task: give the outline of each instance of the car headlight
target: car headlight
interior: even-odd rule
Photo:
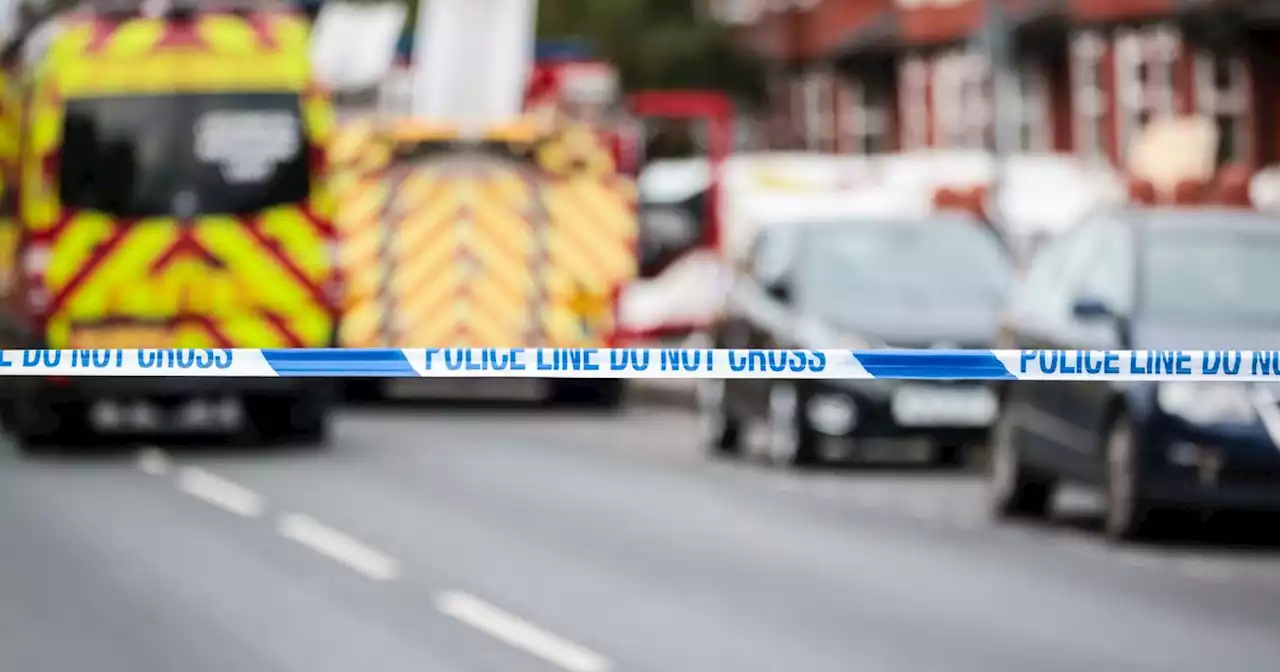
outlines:
[[[1191,382],[1161,383],[1158,389],[1157,400],[1161,409],[1167,413],[1178,416],[1197,424],[1216,424],[1220,423],[1241,424],[1253,422],[1258,415],[1248,387],[1238,383],[1219,384]]]
[[[645,239],[659,249],[672,249],[694,242],[698,234],[698,224],[690,214],[679,208],[652,208],[643,213],[641,220]]]
[[[853,401],[843,396],[827,394],[821,394],[812,398],[807,405],[807,414],[810,424],[821,433],[833,436],[845,434],[857,426],[858,418],[858,410]]]

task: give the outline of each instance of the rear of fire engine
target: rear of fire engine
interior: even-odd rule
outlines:
[[[564,117],[524,113],[533,56],[533,0],[437,0],[420,14],[412,70],[412,104],[408,114],[357,119],[342,128],[332,148],[339,201],[338,224],[343,240],[342,264],[347,292],[341,342],[348,347],[609,347],[615,337],[615,295],[635,276],[637,231],[632,180],[618,171],[608,144],[590,125]],[[623,384],[619,380],[519,381],[406,379],[374,382],[386,396],[539,396],[610,405],[618,403]],[[518,391],[513,385],[526,382],[537,387]]]
[[[332,202],[321,181],[323,152],[332,124],[329,102],[311,86],[307,24],[287,9],[262,4],[91,2],[25,33],[24,58],[12,58],[5,78],[26,104],[4,116],[21,145],[6,186],[17,199],[15,277],[5,302],[4,347],[66,349],[197,348],[214,358],[224,348],[323,347],[335,344],[337,325],[336,242],[330,214]],[[298,438],[318,443],[324,437],[332,395],[324,385],[290,379],[156,378],[15,378],[3,391],[4,422],[29,446],[65,434],[119,431],[252,432],[263,439]]]

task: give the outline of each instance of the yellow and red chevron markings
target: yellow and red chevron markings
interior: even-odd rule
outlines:
[[[329,344],[337,312],[326,287],[333,282],[333,198],[320,174],[334,121],[327,96],[310,84],[308,30],[304,20],[287,12],[267,11],[246,14],[206,13],[186,22],[157,19],[71,18],[32,72],[28,125],[21,130],[27,147],[20,170],[21,216],[31,243],[49,247],[49,261],[42,280],[51,298],[43,316],[48,347],[69,347],[77,326],[110,323],[150,324],[174,337],[167,345],[186,347],[315,347]],[[253,92],[295,93],[300,95],[304,127],[314,148],[311,159],[315,188],[304,203],[273,208],[244,217],[207,216],[181,222],[171,218],[125,219],[61,208],[57,196],[57,169],[62,147],[63,109],[67,101],[82,97],[135,96],[179,92]]]
[[[144,220],[125,227],[115,227],[105,216],[81,215],[72,223],[79,235],[62,235],[56,239],[44,282],[53,296],[47,327],[48,347],[74,347],[72,328],[78,325],[125,320],[166,327],[174,332],[177,347],[318,347],[328,343],[334,316],[322,292],[331,270],[325,262],[327,244],[293,207],[265,212],[257,221],[243,222],[230,218],[206,218],[184,230],[168,219]],[[272,231],[295,230],[297,235],[273,236]]]
[[[355,347],[487,347],[604,345],[612,333],[613,290],[634,277],[636,227],[632,185],[616,176],[560,176],[530,164],[485,157],[461,162],[446,159],[395,165],[372,176],[367,172],[345,195],[346,205],[338,220],[344,237],[348,298],[342,343]]]

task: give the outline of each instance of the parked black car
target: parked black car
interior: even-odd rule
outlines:
[[[1012,382],[1001,386],[1001,412],[993,440],[991,491],[995,511],[1003,516],[1038,517],[1048,514],[1055,486],[1064,480],[1100,486],[1106,497],[1105,533],[1116,539],[1143,536],[1162,515],[1172,510],[1280,509],[1280,396],[1271,387],[1243,383],[1055,382]],[[1101,214],[1043,245],[1012,298],[1001,339],[1003,348],[1138,349],[1276,349],[1280,341],[1280,218],[1241,211],[1152,209]]]
[[[717,348],[992,348],[1006,295],[1012,283],[1012,266],[1003,246],[990,229],[969,216],[942,215],[921,219],[870,218],[814,223],[783,223],[762,227],[738,276],[724,315],[716,322],[711,335]],[[767,429],[767,453],[776,464],[811,465],[836,452],[856,457],[862,439],[923,437],[935,441],[939,462],[962,462],[966,446],[985,440],[998,408],[992,388],[981,384],[871,380],[741,380],[702,380],[698,393],[705,441],[715,454],[738,454],[753,428]]]

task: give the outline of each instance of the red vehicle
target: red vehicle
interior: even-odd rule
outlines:
[[[626,109],[633,119],[660,123],[662,129],[701,135],[704,153],[691,159],[667,161],[638,148],[638,205],[640,220],[639,278],[620,296],[619,321],[625,333],[623,339],[631,343],[682,338],[705,328],[709,308],[718,301],[725,268],[721,252],[724,173],[734,145],[734,106],[726,94],[712,91],[637,91],[626,97]]]
[[[640,235],[638,242],[638,278],[619,296],[619,340],[625,344],[685,337],[705,327],[708,303],[716,300],[714,289],[723,270],[720,249],[722,178],[734,141],[734,107],[727,95],[714,91],[682,90],[649,90],[620,95],[615,68],[572,46],[543,44],[526,94],[526,107],[530,112],[562,115],[592,124],[613,148],[618,170],[639,179],[638,208]],[[678,176],[679,188],[674,192],[651,193],[645,187],[645,171],[658,156],[648,156],[649,142],[673,134],[684,134],[684,145],[702,145],[702,153],[687,160],[689,177]],[[690,135],[701,135],[701,143],[693,139]]]

